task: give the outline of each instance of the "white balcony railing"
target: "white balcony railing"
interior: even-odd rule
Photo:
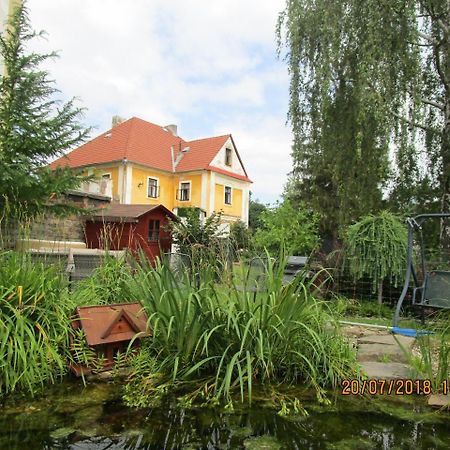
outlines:
[[[112,198],[112,179],[102,179],[99,181],[92,181],[88,183],[83,183],[81,187],[81,191],[87,193],[100,195],[107,196]]]

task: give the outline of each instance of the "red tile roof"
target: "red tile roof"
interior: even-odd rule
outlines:
[[[171,148],[173,146],[175,160],[183,149],[189,148],[184,154],[174,171],[181,172],[206,169],[220,171],[212,168],[210,164],[218,152],[232,135],[226,135],[190,141],[186,141],[174,135],[163,127],[151,123],[138,118],[134,117],[125,121],[60,158],[50,164],[52,168],[67,166],[72,168],[90,166],[100,164],[125,160],[141,164],[165,171],[173,172]],[[248,178],[228,171],[226,174],[233,177],[250,181]]]
[[[186,143],[190,150],[186,152],[180,162],[177,166],[176,171],[181,172],[199,169],[205,169],[210,163],[229,138],[231,135],[222,135],[224,136],[213,137],[195,140]]]

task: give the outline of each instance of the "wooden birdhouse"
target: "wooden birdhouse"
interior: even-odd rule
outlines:
[[[140,339],[153,335],[147,325],[147,317],[140,303],[124,303],[110,305],[78,307],[76,310],[74,319],[72,325],[75,330],[82,330],[87,345],[103,363],[101,368],[96,367],[96,370],[107,370],[113,367],[116,355],[120,352],[124,354],[127,350],[131,341],[134,339],[132,346],[136,348],[140,345]],[[88,367],[80,363],[71,365],[71,370],[78,376],[92,372],[92,367]],[[71,348],[74,350],[74,341]]]

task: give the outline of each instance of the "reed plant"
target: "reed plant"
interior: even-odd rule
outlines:
[[[69,339],[70,321],[69,316],[74,307],[68,295],[67,283],[56,267],[46,267],[43,263],[32,261],[30,255],[9,251],[0,252],[0,396],[15,391],[24,391],[33,394],[46,383],[53,382],[66,372],[66,359]]]
[[[434,324],[428,327],[428,331],[433,330],[432,334],[418,336],[416,340],[419,353],[418,355],[412,355],[405,350],[405,353],[415,373],[414,375],[419,378],[430,380],[433,392],[439,393],[445,385],[444,390],[448,391],[448,381],[450,377],[450,325],[448,325],[448,317],[442,320],[439,316]]]
[[[127,284],[130,280],[131,268],[124,259],[120,259],[106,254],[104,263],[93,271],[92,275],[78,282],[72,286],[72,295],[73,301],[77,306],[88,305],[104,305],[118,303],[123,303],[128,301],[128,289]]]
[[[167,265],[159,263],[155,269],[142,265],[129,282],[130,296],[142,301],[154,334],[147,349],[149,360],[156,361],[151,372],[135,370],[129,381],[133,387],[133,393],[127,392],[127,403],[142,406],[143,398],[152,398],[170,389],[184,392],[185,398],[193,399],[200,396],[211,402],[231,402],[237,392],[240,401],[251,403],[255,386],[272,387],[282,384],[312,386],[320,400],[325,400],[325,389],[338,386],[343,377],[357,376],[358,371],[355,356],[347,342],[340,335],[338,325],[327,309],[326,305],[312,297],[313,282],[299,277],[287,285],[282,284],[283,265],[268,259],[266,278],[263,289],[258,292],[247,292],[232,283],[219,283],[208,277],[193,280],[187,271],[183,277],[175,277]]]

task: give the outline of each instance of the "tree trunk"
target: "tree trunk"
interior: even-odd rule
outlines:
[[[383,294],[383,280],[381,280],[378,285],[378,304],[380,305],[382,304]]]

